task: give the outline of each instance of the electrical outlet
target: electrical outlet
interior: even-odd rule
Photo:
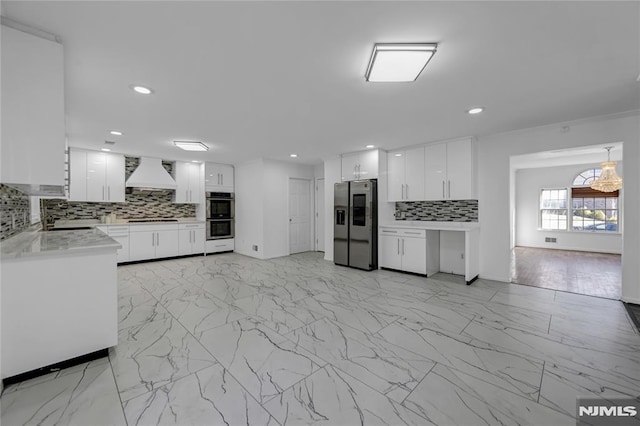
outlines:
[[[252,248],[252,250],[257,252],[258,250],[258,245],[253,245]]]

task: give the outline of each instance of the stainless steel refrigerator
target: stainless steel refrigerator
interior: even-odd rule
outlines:
[[[334,264],[348,266],[360,269],[369,270],[377,269],[378,265],[377,228],[377,181],[373,179],[338,183],[334,185]]]

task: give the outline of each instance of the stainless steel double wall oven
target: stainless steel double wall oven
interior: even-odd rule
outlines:
[[[208,240],[222,239],[234,237],[234,228],[235,202],[233,193],[217,192],[206,192],[206,208],[207,224],[206,231]]]

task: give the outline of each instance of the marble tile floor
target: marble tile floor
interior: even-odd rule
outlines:
[[[1,425],[274,425],[430,425],[512,424],[517,425],[575,425],[574,411],[577,395],[597,398],[636,397],[640,394],[640,337],[620,302],[547,289],[481,280],[468,287],[457,277],[439,273],[429,278],[383,270],[367,272],[335,266],[314,252],[263,261],[234,254],[194,257],[119,266],[119,343],[106,358],[7,387],[1,396]]]

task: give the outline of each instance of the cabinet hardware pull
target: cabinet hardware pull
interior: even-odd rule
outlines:
[[[445,182],[443,179],[442,184],[442,198],[445,198]]]
[[[155,246],[155,233],[152,233],[152,246]]]
[[[399,256],[400,252],[400,239],[397,239],[397,253]]]
[[[449,179],[448,182],[448,198],[451,198],[451,183]]]
[[[405,184],[405,199],[408,200],[408,184]]]
[[[224,185],[224,174],[221,173],[221,184]]]
[[[111,200],[110,193],[110,186],[107,187],[108,200]]]
[[[159,233],[160,232],[156,233],[156,238],[157,244],[159,247]]]
[[[102,189],[102,199],[105,200],[105,187],[103,184]]]
[[[404,242],[405,242],[403,238],[402,243],[402,255],[406,254],[405,253],[405,246]]]

